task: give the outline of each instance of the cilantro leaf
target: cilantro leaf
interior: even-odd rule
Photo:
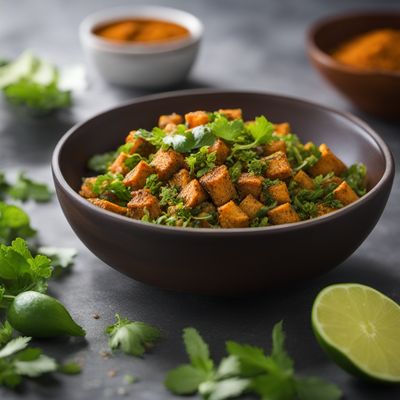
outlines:
[[[36,182],[26,177],[24,173],[20,173],[17,178],[16,182],[8,188],[8,194],[14,199],[24,201],[32,199],[38,202],[46,202],[50,200],[52,196],[52,193],[46,184]]]
[[[58,372],[62,373],[66,375],[75,375],[81,373],[82,369],[81,365],[75,362],[68,362],[70,363],[63,364],[58,367]]]
[[[107,200],[110,196],[116,198],[120,201],[120,205],[124,205],[131,200],[131,195],[129,190],[123,183],[124,176],[120,174],[114,174],[109,172],[103,175],[97,176],[96,180],[93,185],[92,189],[95,194],[101,198],[105,198]]]
[[[143,138],[158,148],[162,147],[163,148],[167,147],[163,140],[166,135],[166,134],[161,128],[155,127],[152,131],[148,131],[144,129],[140,129],[136,131],[135,135]]]
[[[195,143],[195,139],[192,132],[188,131],[181,134],[166,135],[163,139],[163,142],[167,145],[172,147],[175,151],[183,153],[187,153],[191,151],[194,147]]]
[[[286,351],[284,347],[285,337],[283,330],[283,322],[281,321],[274,325],[272,336],[272,352],[271,357],[277,364],[281,369],[289,373],[293,373],[293,360],[289,356]]]
[[[4,345],[10,341],[12,337],[13,333],[13,329],[10,323],[6,320],[3,325],[1,322],[0,325],[0,347]],[[1,292],[0,294],[0,303],[1,305],[2,297]],[[2,290],[0,287],[0,291]]]
[[[192,176],[194,175],[199,178],[212,169],[216,166],[216,153],[214,152],[209,153],[207,146],[201,147],[197,153],[193,153],[186,157],[185,160],[189,168],[190,172]]]
[[[72,248],[45,247],[39,247],[37,252],[48,257],[51,261],[51,266],[53,270],[52,275],[53,277],[57,277],[63,274],[67,269],[73,265],[75,258],[77,254],[77,250]]]
[[[30,220],[28,215],[19,207],[14,205],[10,205],[0,201],[0,242],[7,245],[11,243],[16,237],[21,237],[25,239],[32,237],[36,235],[36,231],[30,226]]]
[[[42,354],[40,354],[37,358],[30,360],[21,360],[17,359],[14,363],[15,369],[17,373],[21,375],[30,377],[32,378],[37,377],[46,373],[52,372],[57,370],[57,364],[54,359]]]
[[[273,124],[267,120],[264,116],[256,117],[255,121],[247,125],[246,128],[247,132],[249,133],[253,140],[253,142],[245,144],[235,144],[233,148],[233,152],[240,150],[245,150],[249,149],[265,144],[273,139],[273,133],[275,129]]]
[[[234,377],[219,381],[211,381],[203,382],[199,387],[199,393],[209,400],[222,400],[238,396],[242,394],[248,387],[250,383],[249,379],[245,379]]]
[[[185,364],[187,365],[182,365],[168,372],[166,379],[164,383],[167,388],[172,392],[179,395],[187,395],[195,393],[198,389],[201,383],[206,381],[208,376],[207,372],[202,369],[197,368],[191,365]]]
[[[6,179],[4,172],[0,171],[0,200],[4,200],[5,195],[10,185],[8,181]]]
[[[0,359],[8,357],[26,348],[31,339],[31,337],[17,337],[6,344],[0,351]]]
[[[349,185],[360,197],[366,194],[366,166],[361,163],[357,163],[350,166],[343,176],[345,180]]]
[[[341,390],[336,386],[325,381],[319,378],[310,377],[310,378],[297,379],[295,384],[297,393],[300,400],[336,400],[341,398],[342,394]]]
[[[109,347],[112,349],[121,349],[124,353],[139,357],[143,356],[143,355],[149,347],[153,346],[155,341],[161,337],[161,333],[157,328],[142,322],[134,321],[130,321],[127,319],[123,319],[116,313],[116,323],[106,328],[106,332],[109,336]]]
[[[244,130],[244,125],[242,120],[237,120],[229,121],[225,116],[219,115],[213,122],[209,124],[211,131],[214,135],[223,139],[227,141],[234,142],[243,134]]]
[[[90,170],[97,173],[106,173],[109,165],[114,161],[115,157],[115,152],[105,152],[107,153],[97,154],[95,155],[90,158],[87,165]]]
[[[183,332],[183,338],[186,350],[192,365],[197,368],[208,372],[212,371],[214,366],[213,362],[210,358],[209,350],[207,345],[199,334],[197,330],[193,328],[185,328]]]

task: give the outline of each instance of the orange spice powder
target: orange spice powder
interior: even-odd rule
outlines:
[[[388,29],[378,29],[358,36],[342,45],[332,53],[333,58],[340,62],[360,69],[367,70],[394,71],[400,71],[400,30]]]

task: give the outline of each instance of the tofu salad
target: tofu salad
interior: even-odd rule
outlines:
[[[299,222],[333,212],[355,201],[365,194],[367,189],[366,168],[359,162],[348,167],[324,144],[317,146],[311,142],[303,144],[291,130],[289,123],[273,124],[264,115],[249,121],[243,121],[241,109],[221,109],[216,112],[196,111],[181,115],[175,113],[159,117],[158,126],[151,130],[139,129],[130,131],[123,144],[115,151],[93,156],[88,163],[89,170],[98,175],[84,178],[79,194],[91,203],[106,210],[138,220],[169,226],[201,228],[236,228],[261,227]]]

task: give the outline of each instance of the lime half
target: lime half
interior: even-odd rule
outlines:
[[[322,347],[334,361],[350,373],[374,380],[392,383],[400,383],[400,306],[392,300],[373,288],[359,284],[338,284],[327,287],[320,292],[314,303],[312,311],[312,326],[318,341]]]

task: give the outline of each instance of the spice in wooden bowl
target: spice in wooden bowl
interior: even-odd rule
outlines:
[[[333,58],[342,63],[351,66],[364,70],[373,70],[393,72],[400,71],[400,30],[390,29],[380,29],[371,31],[356,37],[338,47],[332,54]]]

